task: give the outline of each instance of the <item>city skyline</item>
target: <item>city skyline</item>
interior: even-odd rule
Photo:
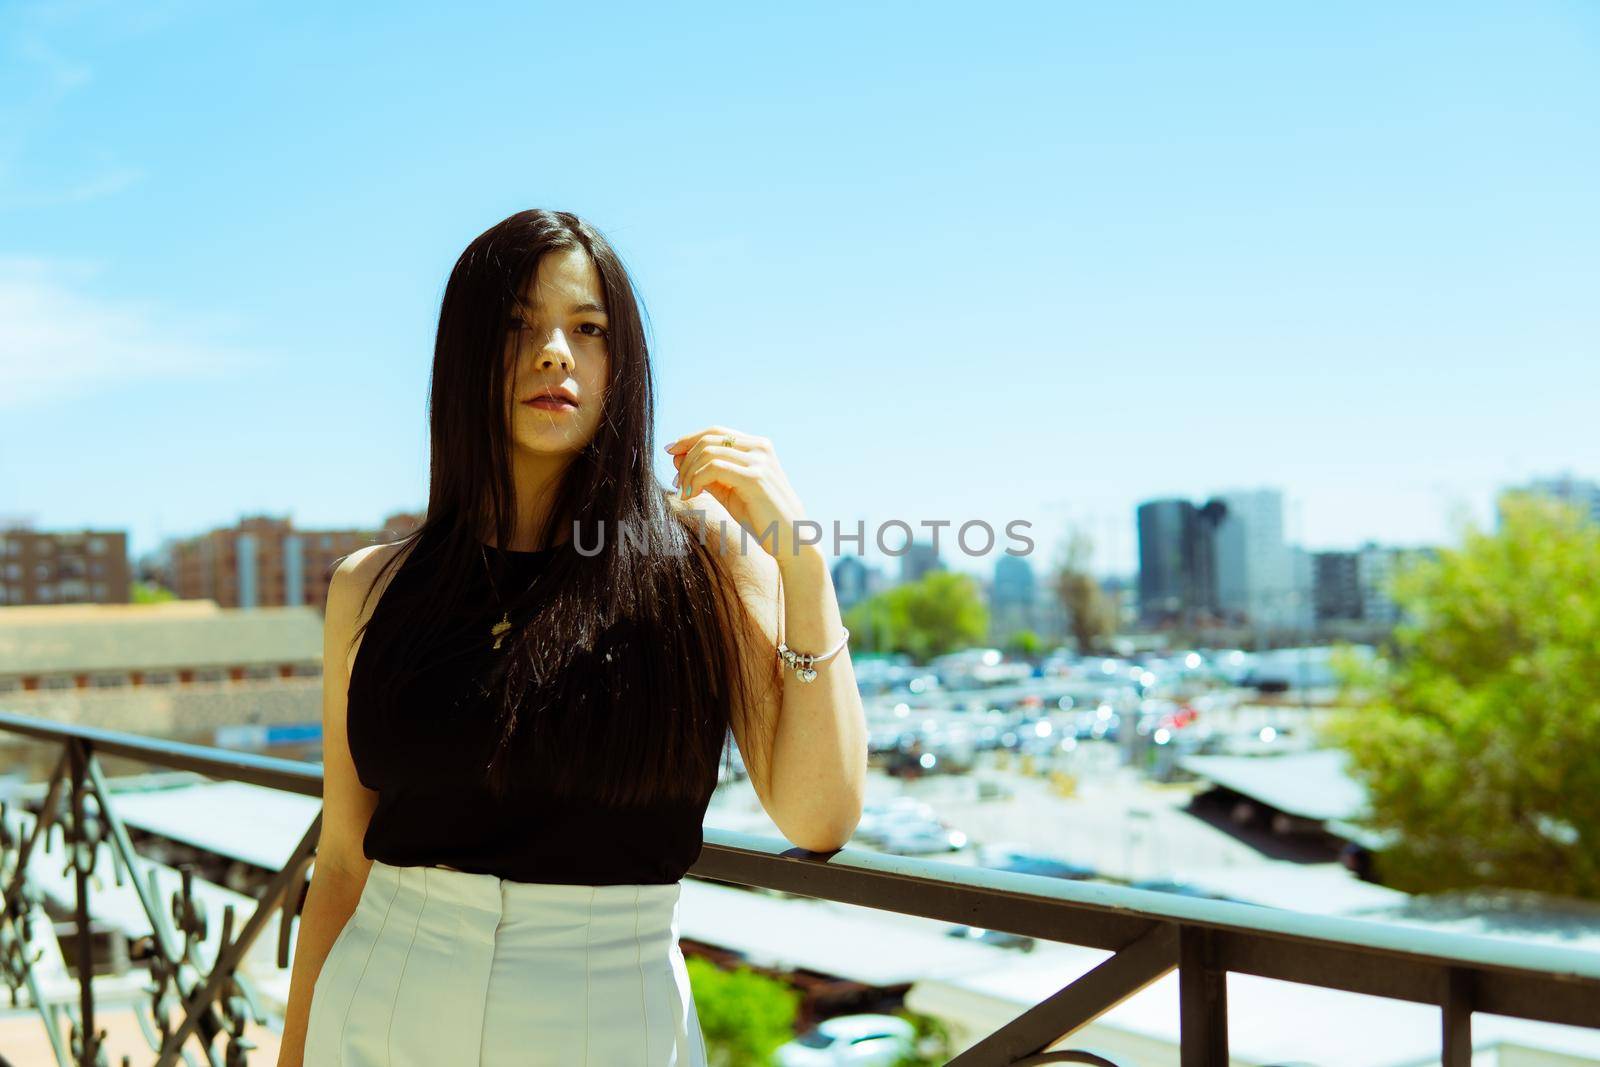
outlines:
[[[1139,575],[1138,512],[1142,506],[1164,501],[1178,501],[1198,505],[1206,501],[1259,493],[1276,494],[1282,498],[1284,545],[1311,553],[1353,551],[1372,546],[1406,549],[1448,547],[1458,543],[1453,534],[1437,541],[1395,541],[1372,535],[1344,543],[1316,544],[1299,537],[1301,501],[1277,486],[1243,487],[1229,483],[1229,488],[1216,488],[1188,496],[1177,494],[1140,497],[1130,510],[1126,530],[1128,566],[1105,566],[1103,561],[1118,552],[1116,518],[1101,515],[1079,527],[1096,539],[1094,572],[1104,578],[1131,579]],[[989,523],[994,529],[995,547],[987,553],[969,553],[959,549],[956,531],[964,520],[926,520],[945,523],[937,532],[916,524],[925,520],[890,518],[881,521],[885,542],[891,550],[900,548],[904,531],[894,524],[912,524],[912,543],[918,546],[932,545],[942,566],[988,578],[1008,546],[1021,550],[1030,539],[1034,546],[1020,554],[1041,575],[1057,563],[1059,542],[1040,537],[1038,527],[1007,532],[1003,524]],[[382,519],[422,513],[422,508],[389,508],[380,519],[330,524],[312,524],[300,521],[293,511],[281,513],[258,510],[242,512],[231,520],[190,531],[170,534],[140,549],[131,531],[128,537],[130,561],[159,554],[162,549],[219,530],[233,529],[250,518],[285,521],[298,530],[359,530],[380,528]],[[822,549],[835,559],[854,556],[888,575],[903,570],[903,560],[918,549],[885,553],[877,550],[874,543],[879,527],[865,520],[839,521],[847,539],[860,521],[865,527],[867,552],[857,552],[849,540],[835,558],[831,552],[832,529],[824,522]],[[1465,516],[1481,530],[1492,530],[1495,521],[1479,512],[1493,512],[1494,502],[1507,490],[1557,486],[1578,487],[1598,502],[1586,505],[1600,510],[1600,480],[1564,472],[1533,477],[1526,482],[1492,487],[1490,504]],[[71,532],[75,529],[126,531],[130,528],[113,522],[61,528],[40,524],[24,512],[0,513],[0,528],[10,525],[47,532]],[[974,530],[971,541],[983,535]]]
[[[123,527],[136,553],[256,514],[287,515],[304,527],[366,526],[426,500],[426,390],[439,297],[451,263],[471,237],[512,211],[536,205],[578,211],[611,236],[634,274],[649,315],[658,388],[657,442],[718,422],[770,437],[811,518],[1031,521],[1043,561],[1073,520],[1103,541],[1098,571],[1127,574],[1136,556],[1132,514],[1140,500],[1267,485],[1288,494],[1291,540],[1310,549],[1451,543],[1455,508],[1487,526],[1498,489],[1546,475],[1600,473],[1600,440],[1585,432],[1598,388],[1600,213],[1589,188],[1598,163],[1600,12],[1578,6],[1521,10],[1443,3],[1357,9],[1083,10],[1043,5],[979,24],[937,7],[853,12],[850,34],[801,13],[747,10],[696,23],[658,9],[540,17],[512,7],[471,22],[403,6],[381,27],[343,12],[16,9],[0,25],[7,117],[0,147],[0,513],[32,517],[37,528]],[[521,64],[460,63],[447,79],[430,57],[491,55],[508,33],[537,31],[605,43],[608,76],[530,80]]]

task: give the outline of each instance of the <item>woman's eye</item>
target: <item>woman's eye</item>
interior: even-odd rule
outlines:
[[[605,328],[595,323],[581,323],[577,328],[578,332],[587,329],[593,331],[584,335],[596,337],[604,337],[608,335]],[[530,330],[531,326],[523,320],[510,318],[507,322],[507,330],[512,333],[519,333]]]

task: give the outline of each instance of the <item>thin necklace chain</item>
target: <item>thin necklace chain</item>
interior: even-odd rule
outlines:
[[[496,607],[502,610],[501,618],[490,628],[490,634],[496,638],[492,647],[495,651],[500,649],[506,633],[512,628],[508,613],[498,593],[497,584],[494,579],[485,548],[480,541],[480,552],[496,603]]]

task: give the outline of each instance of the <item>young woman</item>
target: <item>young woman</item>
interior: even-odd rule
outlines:
[[[362,549],[341,562],[330,585],[325,623],[324,800],[319,848],[297,940],[279,1067],[477,1067],[702,1065],[707,1061],[677,932],[681,880],[701,851],[701,823],[732,736],[763,806],[792,843],[822,853],[844,846],[860,817],[867,754],[864,718],[824,555],[794,535],[804,510],[765,437],[715,425],[664,444],[678,473],[671,490],[654,478],[652,373],[637,298],[618,256],[598,231],[568,212],[521,211],[475,238],[456,263],[444,293],[432,368],[430,491],[425,523],[402,541]]]

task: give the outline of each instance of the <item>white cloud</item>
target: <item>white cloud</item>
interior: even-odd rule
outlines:
[[[77,204],[117,193],[147,176],[144,167],[124,162],[117,145],[102,140],[92,148],[90,161],[71,163],[58,160],[46,169],[37,146],[48,142],[64,103],[71,97],[96,90],[94,66],[72,53],[99,47],[125,47],[128,40],[161,27],[187,6],[188,0],[146,5],[119,5],[97,0],[51,0],[13,5],[0,25],[0,212]]]
[[[231,322],[213,315],[195,318],[148,301],[108,300],[89,294],[87,283],[99,271],[94,265],[62,263],[27,257],[0,257],[0,411],[44,404],[132,382],[228,376],[261,365],[259,356],[230,345],[207,340],[203,334],[228,327]]]
[[[143,179],[146,173],[142,168],[128,166],[114,166],[96,175],[56,188],[28,192],[10,193],[0,190],[0,211],[5,211],[82,203],[115,193]]]

